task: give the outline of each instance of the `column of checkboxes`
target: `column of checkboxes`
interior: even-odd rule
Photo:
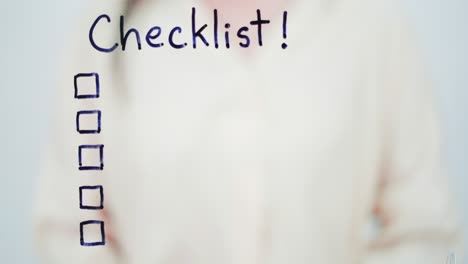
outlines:
[[[78,170],[83,171],[95,170],[102,171],[104,168],[104,145],[98,144],[96,145],[82,145],[78,146]],[[98,99],[100,96],[100,82],[98,73],[81,73],[74,76],[74,97],[79,100],[86,99]],[[105,237],[104,222],[99,220],[88,220],[80,223],[80,246],[100,246],[105,245]],[[104,193],[103,186],[99,185],[92,185],[88,186],[79,186],[79,208],[82,210],[102,210],[104,207]],[[80,134],[99,134],[101,131],[101,120],[102,114],[100,110],[81,110],[76,113],[76,131]]]

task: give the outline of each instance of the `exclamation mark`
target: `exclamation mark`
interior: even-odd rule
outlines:
[[[287,11],[284,11],[283,14],[283,27],[282,25],[283,33],[283,39],[286,39],[287,37]],[[285,43],[282,43],[281,47],[283,48],[281,49],[286,49],[288,45],[284,42]]]

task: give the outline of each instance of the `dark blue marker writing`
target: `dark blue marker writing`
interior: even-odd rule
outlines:
[[[103,159],[103,151],[104,145],[100,144],[102,145],[80,145],[78,149],[79,171],[80,170],[103,170],[104,166]],[[84,149],[89,149],[98,151],[99,153],[99,166],[87,166],[83,165],[82,158],[82,153]]]
[[[89,38],[92,46],[97,50],[103,52],[113,52],[120,44],[122,52],[126,50],[129,39],[134,39],[137,49],[141,51],[143,43],[141,41],[141,36],[144,36],[149,47],[154,48],[162,48],[166,43],[160,40],[165,32],[171,48],[182,49],[188,45],[183,39],[183,32],[189,32],[189,30],[183,30],[181,26],[176,26],[166,31],[160,26],[154,26],[147,30],[146,34],[140,35],[139,29],[135,28],[125,29],[125,16],[120,16],[119,30],[120,36],[120,42],[116,42],[113,46],[107,47],[97,44],[95,40],[95,29],[98,23],[104,19],[111,24],[111,19],[106,13],[96,18],[89,31]],[[220,47],[222,40],[228,50],[231,46],[231,42],[236,36],[239,40],[239,46],[243,48],[248,48],[251,44],[251,36],[248,35],[249,27],[245,26],[241,27],[234,31],[237,35],[231,36],[231,25],[229,22],[223,23],[226,30],[224,32],[224,39],[219,39],[219,18],[217,9],[213,9],[213,15],[212,34],[206,33],[209,24],[197,25],[197,17],[196,8],[192,6],[191,19],[191,38],[193,50],[199,46],[199,42],[203,43],[202,46],[209,47],[212,38],[216,50]],[[256,9],[256,19],[249,22],[250,25],[257,27],[258,46],[263,46],[263,33],[265,25],[270,24],[270,20],[262,18],[261,10]],[[281,46],[284,50],[287,46],[286,42],[287,34],[287,14],[286,10],[283,14],[282,32],[284,41]],[[175,40],[180,38],[179,42]]]
[[[226,31],[225,34],[225,38],[226,48],[229,49],[230,47],[229,32],[230,31]],[[230,28],[230,24],[228,23],[226,23],[225,26],[226,29],[229,29]]]
[[[262,38],[262,25],[269,24],[270,22],[270,20],[262,20],[261,13],[261,12],[258,8],[256,12],[257,14],[257,19],[253,21],[250,22],[251,25],[257,25],[258,38],[258,42],[259,46],[261,46],[263,45]]]
[[[171,46],[172,47],[178,49],[184,48],[187,44],[188,43],[180,44],[176,44],[173,40],[174,33],[181,33],[182,31],[181,27],[175,27],[170,31],[169,38],[169,42]]]
[[[79,187],[79,201],[80,209],[93,210],[102,210],[104,207],[104,197],[103,186],[101,185],[97,185],[95,186],[83,186]],[[83,202],[83,191],[86,190],[97,190],[99,193],[100,197],[99,201],[99,205],[85,205]]]
[[[197,31],[196,28],[196,10],[193,6],[192,11],[192,31],[193,47],[195,50],[196,46],[196,42],[197,38],[200,38],[206,46],[209,46],[209,44],[205,38],[202,34],[202,32],[207,26],[207,24],[205,24],[200,28]]]
[[[219,46],[218,41],[218,16],[217,9],[214,9],[213,13],[214,19],[214,39],[215,47],[217,50]]]
[[[140,35],[138,31],[134,28],[129,29],[124,35],[124,16],[120,16],[120,38],[122,47],[122,51],[125,51],[127,41],[130,34],[133,33],[135,34],[137,42],[137,46],[138,50],[141,50],[141,46]]]
[[[148,45],[154,48],[158,48],[163,46],[165,44],[161,43],[153,43],[152,40],[154,40],[158,38],[161,34],[162,29],[158,26],[154,26],[156,27],[152,27],[147,33],[145,38]],[[153,32],[156,31],[156,32],[153,36]]]
[[[284,11],[283,14],[283,28],[282,26],[283,32],[283,39],[286,39],[287,37],[287,11]],[[286,49],[288,45],[286,43],[282,43],[282,48],[285,49]]]
[[[102,246],[106,244],[105,233],[104,223],[103,221],[95,220],[87,220],[89,221],[84,221],[80,223],[80,245],[83,246]],[[90,242],[86,242],[84,238],[84,227],[88,225],[99,225],[101,237],[101,240],[99,241]]]
[[[108,15],[104,14],[103,14],[99,16],[98,16],[91,26],[89,33],[89,39],[92,46],[97,50],[101,52],[112,52],[117,48],[119,44],[117,43],[116,43],[110,48],[105,48],[98,46],[94,40],[94,31],[96,26],[99,22],[100,20],[104,18],[110,23],[111,21],[110,17]]]
[[[242,39],[246,42],[239,42],[240,47],[244,48],[248,48],[250,44],[250,39],[248,35],[244,34],[244,32],[248,32],[249,28],[247,27],[242,27],[238,30],[237,34],[238,38]]]
[[[101,111],[99,110],[86,110],[82,111],[78,111],[76,117],[76,129],[78,133],[83,134],[99,134],[101,131]],[[80,117],[84,115],[96,115],[96,121],[97,119],[96,126],[97,126],[96,129],[87,129],[89,130],[81,129],[80,126]]]
[[[86,99],[99,98],[100,96],[100,84],[99,77],[98,73],[92,72],[90,73],[80,73],[74,76],[74,98],[79,99]],[[94,78],[95,92],[96,93],[90,94],[80,94],[79,89],[78,80],[83,78]]]

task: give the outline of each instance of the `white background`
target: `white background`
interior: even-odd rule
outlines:
[[[0,110],[1,118],[0,139],[2,140],[0,150],[0,174],[2,182],[0,192],[1,209],[0,214],[0,262],[16,264],[38,263],[33,246],[31,224],[31,213],[41,149],[45,147],[45,141],[49,119],[50,103],[54,100],[53,91],[57,64],[67,33],[78,18],[88,1],[30,0],[4,0],[2,6],[2,14],[0,18],[0,48],[1,53],[0,66]],[[415,29],[434,81],[442,115],[445,149],[449,175],[462,216],[466,237],[468,237],[468,192],[464,192],[468,185],[468,111],[468,0],[406,0],[403,4]]]

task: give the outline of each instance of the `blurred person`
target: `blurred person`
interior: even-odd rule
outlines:
[[[431,89],[411,37],[398,9],[392,1],[351,0],[239,1],[146,1],[111,1],[96,4],[74,35],[60,75],[50,145],[46,156],[37,201],[36,223],[37,239],[43,263],[215,264],[356,263],[374,264],[395,263],[421,264],[442,263],[457,247],[459,239],[453,206],[445,177],[440,165],[439,129]],[[264,28],[264,47],[253,46],[246,49],[205,47],[176,50],[168,48],[136,50],[135,36],[129,36],[126,52],[101,53],[94,51],[87,39],[89,27],[99,14],[109,14],[113,21],[100,26],[99,43],[119,42],[118,17],[125,14],[126,28],[148,29],[157,24],[171,25],[180,23],[185,31],[190,31],[190,9],[196,5],[200,23],[211,23],[212,11],[216,8],[220,15],[221,26],[228,21],[235,27],[255,18],[255,9],[273,22]],[[102,97],[94,100],[77,100],[73,98],[73,76],[79,72],[99,72]],[[104,144],[104,171],[78,171],[77,148],[79,144]],[[93,219],[105,221],[106,246],[82,247],[79,242],[79,222]],[[75,130],[75,112],[88,109],[102,109],[102,132],[98,135],[80,135]],[[78,188],[83,185],[104,185],[104,210],[79,210],[78,205]],[[285,10],[289,11],[287,49],[281,49],[281,14]]]

